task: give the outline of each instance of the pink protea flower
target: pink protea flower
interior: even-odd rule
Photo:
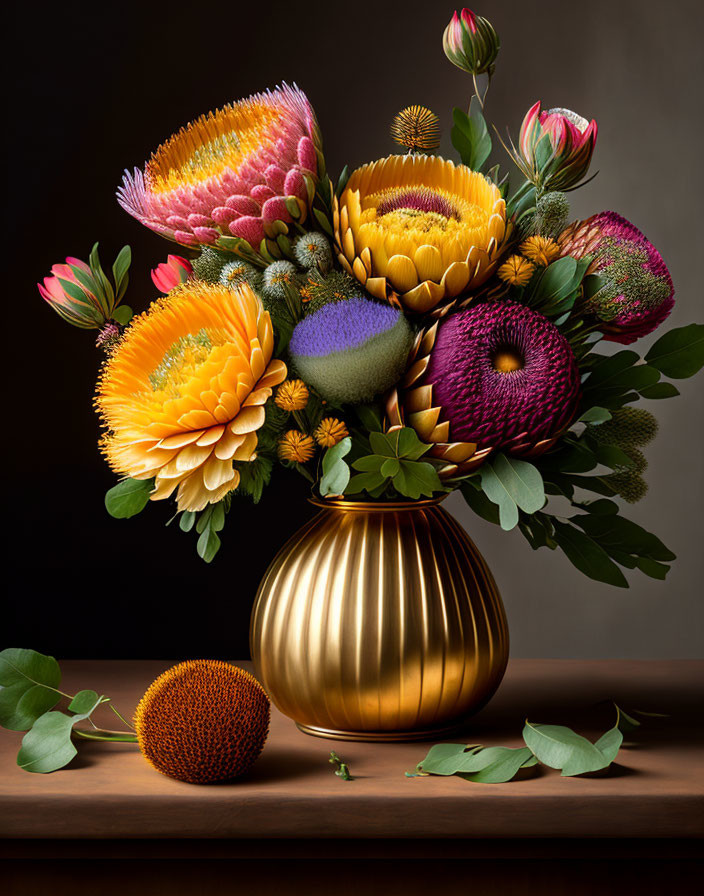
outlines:
[[[567,190],[577,185],[587,174],[597,138],[598,128],[595,119],[590,122],[568,109],[556,108],[541,112],[541,102],[537,101],[526,114],[520,129],[518,149],[515,155],[515,160],[527,178],[541,190]]]
[[[479,75],[484,73],[493,74],[495,61],[500,47],[499,38],[490,22],[465,7],[460,14],[456,10],[443,35],[443,48],[446,56],[457,67],[473,75]]]
[[[615,212],[605,211],[570,226],[558,240],[563,254],[578,258],[593,256],[591,270],[599,272],[606,280],[607,284],[587,301],[586,310],[598,319],[606,340],[628,345],[655,330],[669,315],[674,305],[674,287],[670,273],[659,252],[637,227]]]
[[[178,285],[184,282],[191,276],[193,269],[189,260],[180,256],[169,254],[166,262],[160,263],[156,268],[151,271],[151,276],[155,285],[162,293],[167,294]]]
[[[265,237],[273,238],[287,231],[287,223],[305,218],[313,193],[320,139],[314,112],[305,94],[296,87],[284,84],[272,91],[257,94],[202,117],[184,127],[155,151],[143,170],[135,169],[133,174],[126,172],[117,194],[120,205],[129,213],[157,233],[185,246],[214,245],[232,248],[233,237],[245,240],[257,249]]]
[[[510,452],[513,446],[539,442],[555,435],[571,422],[580,392],[579,370],[569,343],[549,320],[539,313],[515,301],[479,304],[449,316],[440,325],[425,377],[425,383],[433,384],[433,403],[441,406],[441,418],[449,422],[450,440],[476,443],[479,448],[502,448]]]

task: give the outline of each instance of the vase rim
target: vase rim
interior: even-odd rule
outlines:
[[[401,511],[423,509],[439,505],[447,497],[446,493],[436,497],[416,500],[380,501],[359,501],[342,498],[321,498],[317,496],[308,497],[309,502],[318,507],[326,509],[333,509],[347,511],[378,512]]]

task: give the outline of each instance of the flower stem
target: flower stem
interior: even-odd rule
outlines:
[[[109,706],[110,708],[125,725],[133,731],[135,730],[133,725],[130,724],[114,706],[110,701]]]
[[[120,742],[137,743],[137,737],[135,733],[113,731],[102,729],[96,729],[98,733],[91,732],[84,729],[74,728],[72,733],[77,736],[89,740],[105,742]]]

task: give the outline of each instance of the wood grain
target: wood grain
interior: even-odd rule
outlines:
[[[301,734],[290,721],[274,710],[270,736],[262,756],[247,776],[228,784],[197,787],[166,778],[147,765],[134,745],[79,744],[79,757],[66,769],[47,775],[29,775],[14,764],[21,734],[0,730],[0,836],[8,838],[217,838],[390,838],[698,838],[704,833],[704,772],[702,715],[704,663],[696,661],[627,661],[513,660],[498,695],[453,741],[518,746],[524,717],[539,722],[572,724],[594,737],[613,725],[613,709],[601,701],[615,700],[625,708],[670,713],[669,719],[650,721],[639,730],[633,744],[624,747],[609,775],[564,779],[549,769],[527,779],[499,785],[473,785],[454,778],[408,778],[404,776],[425,754],[428,744],[374,744],[330,742]],[[123,714],[131,714],[145,688],[171,663],[150,661],[75,661],[63,663],[65,691],[92,688],[110,696]],[[347,783],[336,777],[326,759],[333,747],[349,765],[356,780]],[[109,712],[102,723],[114,728]]]

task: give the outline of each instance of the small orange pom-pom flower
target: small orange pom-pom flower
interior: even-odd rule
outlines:
[[[559,257],[561,253],[560,247],[553,239],[537,235],[530,237],[521,243],[520,249],[524,256],[532,261],[539,266],[546,266]]]
[[[319,445],[326,448],[332,447],[337,444],[349,435],[346,425],[341,421],[335,418],[329,417],[325,417],[314,431],[314,436]]]
[[[146,760],[161,773],[188,783],[202,784],[228,780],[246,772],[262,751],[268,732],[270,717],[270,705],[266,694],[257,680],[248,672],[225,662],[212,660],[194,660],[181,663],[166,671],[154,681],[142,698],[136,710],[134,722],[140,749]]]
[[[286,381],[279,386],[274,400],[277,406],[286,411],[290,412],[304,409],[308,403],[309,395],[309,391],[304,382],[299,379],[295,379]]]
[[[312,458],[315,450],[315,444],[312,438],[297,430],[290,430],[284,434],[279,443],[278,448],[279,455],[282,460],[299,463],[305,463]]]
[[[499,278],[510,285],[517,286],[522,286],[527,284],[530,280],[535,269],[534,264],[522,256],[514,254],[507,259],[499,268],[497,272]]]

